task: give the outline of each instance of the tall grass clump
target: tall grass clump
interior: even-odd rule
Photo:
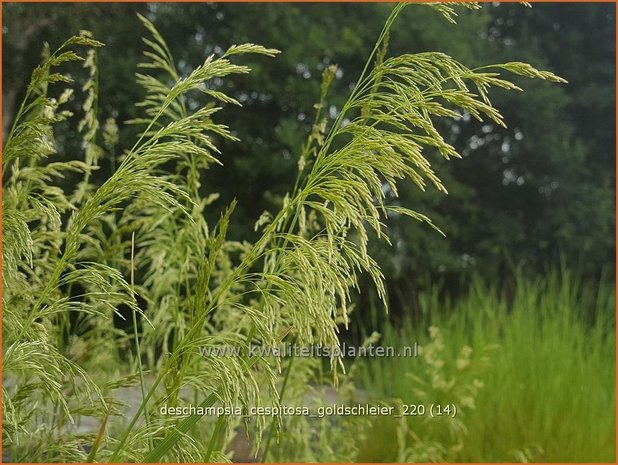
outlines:
[[[298,175],[280,210],[255,219],[260,238],[254,243],[228,241],[225,235],[234,216],[235,202],[220,208],[220,220],[209,226],[203,212],[214,207],[217,196],[201,184],[202,173],[223,160],[216,142],[237,137],[217,118],[222,105],[241,105],[219,84],[231,75],[248,73],[251,69],[236,62],[248,53],[274,57],[279,51],[252,44],[233,45],[218,56],[210,55],[188,75],[180,75],[169,47],[148,19],[140,17],[148,32],[143,60],[136,75],[145,92],[141,117],[129,122],[141,128],[138,137],[117,157],[118,125],[111,119],[100,125],[97,106],[100,79],[96,49],[103,45],[86,33],[70,39],[54,52],[49,51],[34,73],[12,127],[5,140],[3,162],[3,407],[3,444],[12,461],[165,461],[202,462],[227,460],[226,446],[241,421],[252,434],[256,454],[265,435],[267,443],[277,440],[282,418],[266,423],[264,416],[244,421],[234,415],[178,417],[160,414],[162,408],[280,404],[288,378],[291,389],[304,375],[280,357],[250,354],[251,345],[277,346],[283,339],[304,345],[339,346],[339,326],[349,324],[352,292],[362,272],[371,276],[382,301],[385,294],[382,272],[367,250],[370,238],[389,241],[382,224],[389,214],[406,215],[432,225],[429,219],[406,206],[386,204],[385,187],[396,196],[399,182],[413,182],[422,190],[429,184],[446,193],[428,158],[435,152],[446,158],[460,156],[433,126],[437,118],[459,118],[463,113],[505,124],[487,95],[490,87],[520,90],[499,74],[503,72],[560,82],[556,75],[516,62],[471,69],[445,54],[434,52],[389,57],[386,45],[390,27],[405,5],[395,6],[347,102],[333,122],[322,114],[336,69],[326,69],[313,129],[300,153]],[[82,115],[74,116],[64,108],[72,96],[71,80],[61,69],[68,61],[82,61],[86,71]],[[77,117],[82,159],[67,159],[53,140],[61,122]],[[121,403],[119,389],[138,384],[141,398],[124,423],[121,419],[129,406]],[[202,356],[204,348],[239,346],[242,354],[234,357]],[[108,159],[114,159],[112,176],[99,183],[92,174]],[[131,315],[132,332],[117,329],[114,319]],[[455,10],[445,5],[431,5],[452,22]],[[77,426],[86,418],[96,426],[86,435]],[[330,360],[335,385],[339,357]],[[65,175],[81,182],[63,182]]]
[[[507,296],[494,286],[476,278],[465,297],[451,301],[438,299],[438,288],[431,289],[420,298],[423,314],[417,322],[405,321],[400,325],[386,325],[381,343],[398,347],[418,341],[421,347],[419,358],[376,359],[361,362],[362,382],[373,398],[407,402],[452,402],[460,406],[460,429],[453,435],[442,419],[410,418],[404,428],[393,423],[376,431],[385,435],[404,430],[406,435],[399,447],[409,451],[430,450],[427,445],[435,445],[436,456],[421,455],[422,460],[549,462],[614,462],[615,456],[615,288],[606,279],[598,283],[585,282],[564,268],[535,279],[517,275],[513,296]],[[377,451],[366,443],[361,449],[361,460],[375,460]],[[399,450],[393,449],[390,453],[395,458]]]

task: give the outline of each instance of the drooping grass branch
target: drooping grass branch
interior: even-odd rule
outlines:
[[[500,114],[491,106],[486,91],[489,86],[517,89],[514,85],[492,73],[479,73],[440,53],[409,55],[385,59],[369,72],[369,64],[401,9],[401,4],[393,10],[355,89],[336,120],[303,179],[299,179],[282,209],[266,227],[261,237],[213,295],[210,301],[198,314],[184,338],[180,340],[163,369],[168,370],[182,353],[184,361],[197,340],[207,317],[234,296],[227,291],[240,282],[256,289],[261,301],[257,313],[251,305],[235,304],[250,316],[262,343],[273,344],[272,336],[280,325],[293,328],[301,344],[320,343],[331,347],[338,344],[337,309],[341,309],[346,322],[350,288],[358,285],[357,277],[360,272],[368,272],[373,279],[380,296],[384,296],[383,277],[377,265],[367,252],[368,227],[387,241],[381,224],[388,211],[431,223],[425,216],[405,207],[386,205],[383,186],[387,184],[396,195],[398,181],[408,179],[424,190],[427,180],[441,190],[446,191],[424,153],[429,149],[435,149],[445,157],[458,157],[457,151],[447,143],[435,128],[432,117],[459,117],[457,110],[466,111],[479,119],[485,116],[503,125]],[[147,456],[147,460],[160,460],[180,436],[178,431],[186,432],[198,419],[192,418],[183,421]],[[323,227],[308,238],[293,232],[308,210],[317,212]],[[511,63],[494,67],[525,75],[531,72],[519,64]],[[535,72],[537,77],[557,81],[562,81],[551,73]],[[264,271],[255,273],[252,269],[264,257]],[[331,150],[334,140],[343,140],[338,149]],[[471,92],[468,83],[475,85],[480,95]],[[232,387],[221,385],[219,395]],[[352,232],[358,237],[358,241],[347,239]],[[212,405],[213,397],[207,397],[205,404]]]

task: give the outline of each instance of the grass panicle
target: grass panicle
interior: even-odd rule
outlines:
[[[411,182],[421,190],[430,185],[446,193],[446,188],[431,166],[432,156],[460,157],[435,128],[438,118],[459,118],[463,113],[505,124],[488,97],[490,87],[521,90],[501,75],[500,71],[562,83],[563,79],[520,62],[471,69],[440,52],[388,56],[389,29],[406,4],[395,5],[346,103],[332,122],[323,114],[337,67],[325,69],[312,130],[300,150],[297,177],[279,212],[266,212],[255,222],[259,237],[254,243],[229,241],[226,233],[234,219],[235,201],[223,207],[217,223],[208,225],[205,210],[219,208],[218,195],[203,185],[203,172],[226,161],[217,146],[222,139],[239,140],[227,126],[218,121],[223,105],[241,105],[219,82],[251,70],[238,62],[247,54],[275,57],[279,51],[251,43],[232,46],[183,75],[178,71],[172,52],[151,21],[139,16],[148,34],[136,78],[144,90],[140,117],[128,121],[141,131],[130,145],[119,140],[120,128],[112,118],[101,124],[98,106],[99,73],[97,49],[103,45],[86,32],[70,39],[52,54],[47,48],[41,65],[34,70],[23,101],[5,141],[3,160],[3,330],[4,376],[3,443],[14,460],[190,462],[227,459],[226,448],[242,422],[258,455],[264,434],[271,457],[280,457],[275,445],[284,422],[280,417],[268,423],[262,416],[246,421],[230,416],[200,421],[201,415],[178,418],[159,414],[162,407],[279,405],[285,397],[296,401],[314,377],[354,396],[351,373],[342,372],[343,358],[332,356],[328,376],[314,359],[284,363],[284,357],[251,354],[251,346],[275,347],[286,341],[301,345],[340,346],[339,330],[350,323],[361,274],[371,276],[381,302],[386,303],[384,276],[368,249],[370,239],[389,241],[384,224],[389,215],[407,215],[440,231],[425,215],[395,201],[401,182]],[[342,447],[353,430],[332,425],[319,431],[319,443],[330,460],[339,461],[358,451],[356,446]],[[76,118],[83,154],[73,160],[56,151],[55,135],[60,123]],[[128,406],[119,401],[119,390],[140,384],[140,404],[123,420]],[[72,61],[83,61],[81,84],[77,90],[61,67]],[[241,356],[204,356],[206,348],[241,347]],[[98,427],[92,434],[82,435],[75,422],[86,416],[96,418]],[[308,461],[319,456],[317,449],[298,437],[294,444]],[[79,116],[67,110],[74,91],[84,94]],[[456,16],[453,4],[430,4],[450,21]],[[103,181],[93,174],[109,161],[113,173]],[[120,330],[114,320],[130,314],[131,331]],[[299,431],[309,431],[310,424],[298,419]],[[76,183],[62,182],[65,177],[82,179]],[[132,147],[117,155],[119,145]],[[330,447],[334,436],[342,440]]]

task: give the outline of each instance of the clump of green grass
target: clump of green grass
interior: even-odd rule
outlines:
[[[508,299],[491,285],[475,279],[466,296],[452,301],[440,301],[437,290],[431,290],[422,296],[421,303],[424,312],[419,321],[385,326],[382,343],[386,345],[403,346],[419,340],[421,357],[365,360],[359,362],[363,385],[375,399],[392,398],[408,403],[445,401],[445,390],[431,381],[436,361],[443,366],[446,379],[453,381],[452,389],[446,393],[451,402],[457,403],[457,388],[475,383],[479,387],[466,405],[460,405],[461,429],[453,435],[448,426],[452,419],[439,419],[440,428],[427,428],[435,419],[409,418],[405,428],[405,448],[415,448],[418,444],[433,445],[436,455],[425,460],[471,461],[614,462],[615,455],[615,288],[604,279],[597,283],[584,282],[566,270],[533,279],[517,276],[514,295]],[[372,440],[361,446],[359,460],[395,460],[399,451],[388,439],[403,426],[387,420],[373,427]],[[435,339],[427,334],[429,324],[440,330],[443,347],[433,361],[423,358],[423,345],[435,349]],[[476,360],[478,369],[473,372],[457,369],[462,347],[469,347],[471,363]]]
[[[230,242],[226,236],[236,203],[221,207],[219,222],[209,226],[203,213],[218,197],[200,184],[202,172],[221,159],[216,143],[222,138],[237,139],[228,127],[217,121],[222,105],[241,105],[217,83],[233,75],[251,72],[237,61],[242,54],[276,55],[279,51],[252,44],[232,45],[218,56],[211,55],[186,76],[179,73],[171,50],[148,18],[140,17],[149,34],[137,81],[144,87],[143,115],[130,122],[142,130],[122,155],[115,157],[119,134],[116,122],[98,123],[97,96],[100,80],[96,49],[103,45],[86,33],[72,38],[54,52],[48,50],[41,65],[34,72],[3,148],[3,444],[14,461],[207,461],[224,459],[224,446],[240,420],[223,415],[208,424],[199,414],[180,419],[159,414],[159,407],[278,404],[285,393],[279,382],[295,372],[282,370],[282,357],[249,356],[250,344],[276,346],[286,337],[300,344],[339,345],[339,327],[350,321],[351,294],[363,272],[372,278],[380,298],[385,299],[384,277],[367,248],[371,233],[388,242],[382,223],[388,215],[406,215],[433,226],[428,218],[404,205],[390,205],[384,187],[396,197],[398,184],[408,181],[423,189],[428,185],[447,192],[429,160],[430,154],[460,157],[433,125],[435,119],[460,117],[463,112],[504,125],[501,114],[492,106],[488,92],[491,87],[521,90],[499,74],[504,72],[563,83],[561,78],[518,61],[472,69],[440,52],[387,56],[389,29],[405,4],[393,9],[346,104],[332,121],[322,113],[335,70],[326,69],[313,129],[300,151],[297,177],[280,210],[257,218],[258,239],[254,244]],[[86,69],[85,96],[78,127],[83,148],[82,159],[65,159],[54,139],[60,123],[74,118],[66,108],[74,89],[63,65],[82,60]],[[117,388],[140,383],[140,404],[129,420],[117,429],[125,408],[118,402]],[[199,349],[224,345],[244,348],[240,357],[202,357]],[[100,182],[90,175],[107,159],[114,159],[112,176]],[[268,425],[260,415],[252,421],[256,452]],[[83,434],[74,422],[89,416],[97,422],[97,430]],[[132,318],[132,335],[116,327],[113,318],[124,318],[123,309]],[[451,22],[453,7],[431,4]],[[268,428],[269,440],[280,430],[280,418]],[[330,361],[335,378],[341,360],[334,356]],[[67,175],[81,178],[77,184],[61,181]]]

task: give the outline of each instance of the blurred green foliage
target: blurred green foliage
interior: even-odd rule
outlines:
[[[373,426],[364,430],[356,460],[360,462],[388,461],[427,462],[566,462],[615,461],[615,307],[615,288],[612,283],[591,283],[566,270],[551,270],[541,279],[528,279],[519,274],[515,278],[517,291],[508,299],[492,283],[475,275],[467,292],[457,299],[444,302],[438,285],[429,286],[420,296],[424,311],[419,321],[403,320],[400,324],[385,323],[379,344],[394,348],[396,353],[418,342],[418,357],[358,358],[354,363],[358,381],[371,400],[392,405],[454,402],[459,410],[456,417],[421,415],[401,419],[373,417]]]

